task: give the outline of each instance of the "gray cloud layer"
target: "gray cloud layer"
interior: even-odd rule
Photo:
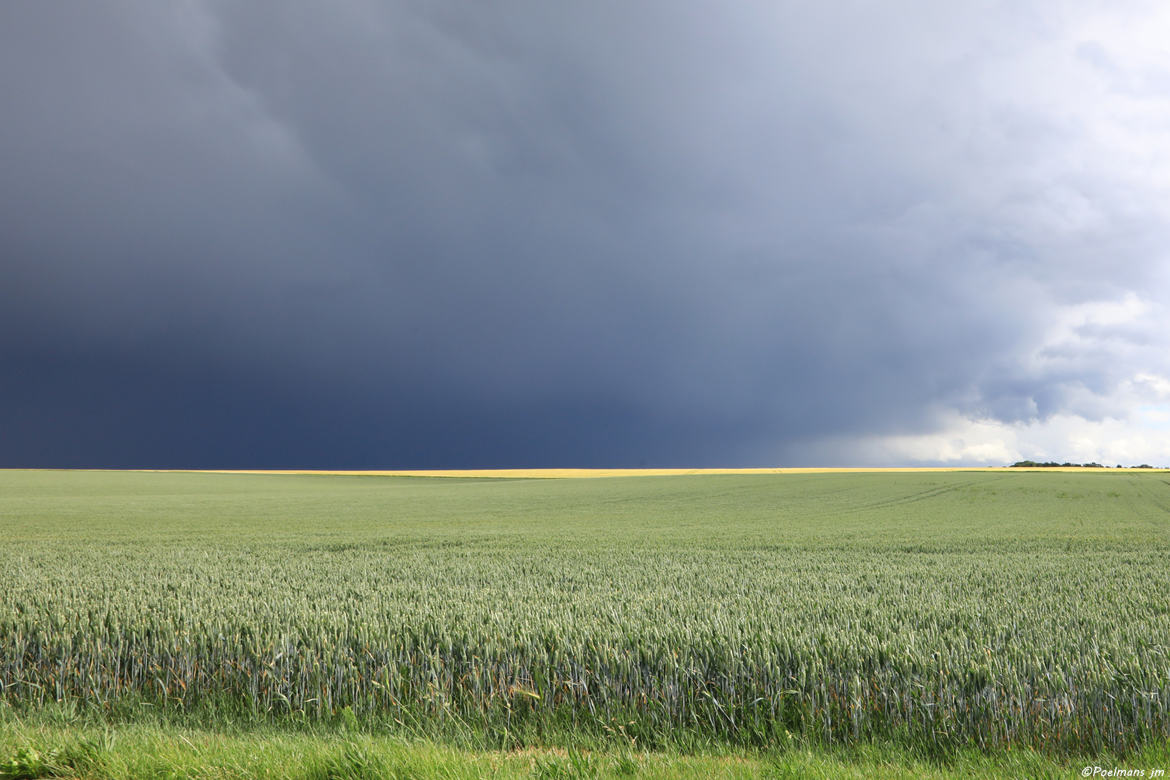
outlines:
[[[1159,58],[1157,6],[969,3],[963,9],[906,5],[708,4],[378,3],[5,4],[0,11],[0,172],[0,361],[0,463],[11,465],[505,466],[514,465],[802,465],[806,451],[838,464],[855,461],[850,438],[930,434],[957,417],[1021,424],[1067,413],[1091,420],[1127,416],[1136,377],[1167,376],[1167,163],[1170,71]]]

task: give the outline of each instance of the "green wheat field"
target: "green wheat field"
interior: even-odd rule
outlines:
[[[1044,472],[1001,470],[657,476],[584,479],[492,479],[389,476],[31,471],[0,471],[0,777],[71,776],[310,777],[453,776],[798,776],[919,776],[932,773],[1078,776],[1084,763],[1170,767],[1170,476],[1160,471]]]

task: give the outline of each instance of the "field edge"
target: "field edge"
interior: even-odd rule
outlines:
[[[603,748],[528,747],[512,750],[473,749],[429,740],[343,729],[285,730],[264,725],[253,728],[182,726],[157,722],[125,723],[117,726],[69,725],[51,717],[14,719],[11,715],[0,723],[0,778],[51,777],[126,780],[147,776],[310,779],[344,777],[497,778],[564,777],[717,778],[791,777],[814,778],[933,778],[998,777],[1067,778],[1098,767],[1101,772],[1124,770],[1170,769],[1170,743],[1151,746],[1129,758],[1052,756],[1033,751],[961,752],[942,763],[915,756],[893,745],[867,744],[838,748],[799,744],[783,750],[749,752],[723,749],[704,751],[646,751],[618,746]]]

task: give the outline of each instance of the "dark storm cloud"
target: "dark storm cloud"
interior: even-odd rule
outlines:
[[[60,6],[25,2],[0,9],[0,89],[7,111],[0,133],[0,307],[0,462],[12,465],[468,466],[800,464],[809,441],[845,441],[818,457],[849,463],[848,437],[931,433],[947,413],[1015,422],[1066,412],[1101,416],[1100,403],[1150,359],[1162,341],[1147,321],[1165,300],[1149,293],[1164,276],[1164,197],[1133,145],[1156,131],[1159,112],[1140,113],[1156,75],[1133,76],[1110,43],[1082,38],[1077,13],[1053,19],[1025,6],[973,5],[960,14],[856,7],[831,13],[800,5],[550,4],[211,3]],[[1065,82],[1072,73],[1136,111],[1120,124]],[[1091,306],[1130,301],[1136,289],[1146,302],[1110,319]]]

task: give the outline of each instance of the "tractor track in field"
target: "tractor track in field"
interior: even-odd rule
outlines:
[[[926,500],[981,483],[986,483],[987,480],[974,479],[945,485],[893,498],[870,502],[842,509],[840,513],[856,514],[891,507],[915,503]],[[997,478],[1002,479],[1003,474]]]
[[[1160,491],[1156,490],[1148,490],[1146,494],[1150,496],[1150,501],[1159,509],[1166,514],[1170,515],[1170,501],[1163,499],[1164,491]],[[1170,486],[1170,480],[1159,480],[1163,483]]]

